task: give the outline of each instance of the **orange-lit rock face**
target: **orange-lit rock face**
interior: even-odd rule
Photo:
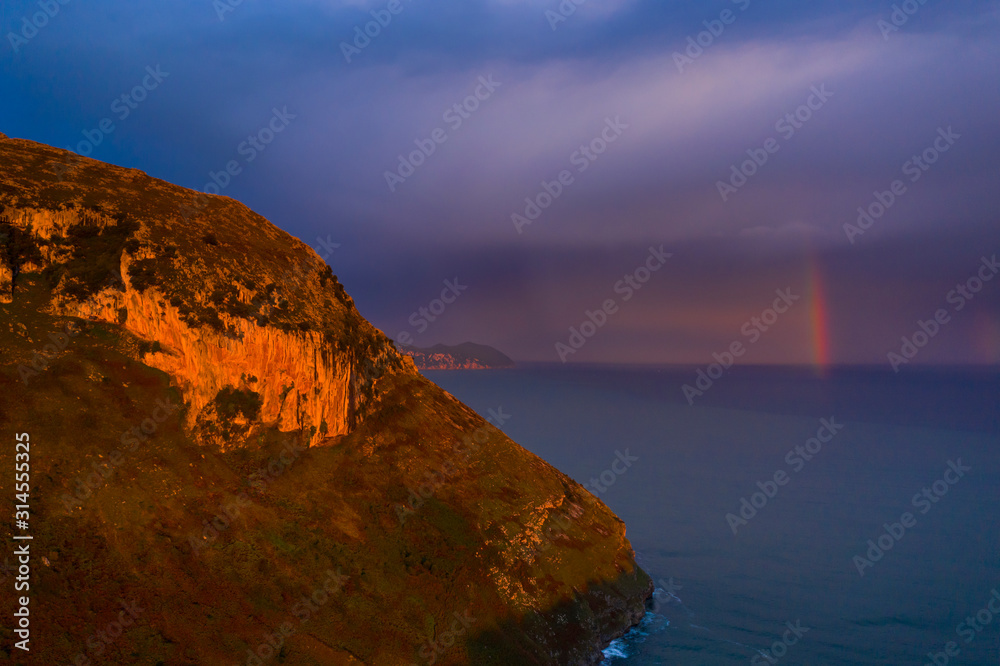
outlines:
[[[160,345],[145,355],[146,363],[171,375],[189,403],[188,426],[193,426],[200,412],[227,386],[258,393],[262,401],[260,421],[287,431],[301,430],[315,435],[314,440],[346,434],[364,396],[358,395],[358,385],[374,379],[364,376],[365,368],[357,368],[351,354],[337,348],[321,330],[326,319],[360,318],[352,307],[330,312],[316,306],[298,314],[310,330],[287,330],[219,310],[220,329],[207,326],[191,326],[158,286],[137,289],[130,277],[130,266],[138,260],[154,260],[158,256],[152,236],[144,225],[135,233],[138,249],[122,251],[117,269],[108,270],[97,292],[82,300],[57,289],[51,305],[51,313],[119,324],[141,339]],[[21,209],[7,215],[10,224],[35,238],[42,260],[21,266],[27,273],[69,260],[69,253],[54,240],[66,237],[75,225],[85,224],[104,231],[115,225],[114,220],[85,211]],[[302,264],[290,273],[267,280],[281,294],[312,290],[312,300],[319,301],[325,290],[313,274],[319,275],[322,262],[314,255],[301,257]],[[202,261],[186,263],[183,256],[172,263],[190,277],[195,298],[205,298],[213,281],[220,281],[216,272]],[[246,305],[263,300],[258,291],[235,285],[233,300]],[[12,269],[4,263],[0,265],[0,288],[6,283],[9,298]],[[416,372],[409,358],[398,360],[403,372]],[[375,355],[391,362],[391,345]],[[361,326],[374,331],[363,320]]]
[[[177,381],[191,407],[188,418],[193,419],[225,387],[244,388],[259,393],[263,401],[261,421],[276,424],[283,431],[316,428],[320,433],[325,422],[327,436],[346,434],[349,428],[351,368],[344,355],[338,354],[315,332],[286,332],[242,319],[220,315],[224,323],[235,327],[237,338],[229,337],[206,328],[192,328],[181,320],[177,308],[171,306],[153,289],[140,293],[129,286],[125,293],[108,290],[92,300],[79,304],[63,301],[63,314],[112,322],[119,321],[120,309],[127,309],[125,328],[140,338],[161,343],[162,351],[147,353],[144,362],[168,373]]]
[[[0,302],[9,303],[13,300],[11,294],[13,275],[12,268],[8,265],[4,256],[0,255]]]

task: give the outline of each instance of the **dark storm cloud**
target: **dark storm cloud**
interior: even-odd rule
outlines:
[[[110,112],[110,103],[142,81],[146,67],[159,65],[170,74],[92,154],[200,190],[279,109],[296,117],[224,190],[314,246],[321,239],[342,244],[330,260],[366,315],[393,336],[409,328],[408,317],[456,274],[471,287],[417,343],[471,339],[495,343],[519,358],[551,359],[553,342],[652,245],[671,244],[678,258],[580,356],[585,360],[696,361],[715,350],[772,289],[805,277],[807,267],[818,261],[829,272],[834,354],[844,361],[875,361],[924,306],[943,295],[932,277],[957,275],[997,242],[995,185],[999,170],[997,2],[925,3],[895,31],[884,34],[877,21],[892,19],[892,2],[647,2],[639,0],[588,0],[553,31],[545,12],[557,10],[560,2],[500,0],[443,3],[401,0],[401,11],[347,64],[342,45],[388,1],[243,2],[224,12],[209,0],[162,5],[71,1],[17,53],[4,41],[0,131],[61,146],[76,145]],[[927,359],[983,360],[983,338],[999,319],[994,297],[984,296],[982,314]],[[809,321],[796,319],[757,350],[760,362],[809,360]],[[843,229],[897,179],[906,179],[906,192],[852,246]],[[574,175],[555,202],[518,235],[511,219],[566,169]],[[725,202],[716,186],[771,138],[781,147]],[[961,137],[914,183],[901,173],[905,163],[921,153],[947,128]],[[391,191],[385,176],[439,128],[448,140]],[[679,73],[676,54],[727,9],[735,19]],[[581,174],[572,156],[602,133],[608,121],[628,128]],[[805,104],[816,87],[833,92],[789,137],[776,123]],[[482,89],[480,77],[500,83],[457,128],[445,112]],[[5,36],[38,8],[37,3],[5,2],[0,21]]]

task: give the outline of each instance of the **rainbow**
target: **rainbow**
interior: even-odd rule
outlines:
[[[813,363],[818,375],[822,377],[826,377],[830,367],[830,338],[828,324],[828,312],[822,267],[815,255],[811,255],[809,262],[809,292],[810,321],[812,336]]]
[[[975,348],[978,353],[980,362],[987,365],[1000,363],[1000,320],[980,310],[975,316],[973,324],[976,344]]]

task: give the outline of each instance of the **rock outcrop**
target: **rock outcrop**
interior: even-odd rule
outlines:
[[[43,271],[57,279],[51,313],[119,324],[141,338],[158,344],[146,354],[146,363],[172,375],[185,394],[191,426],[226,386],[258,393],[262,401],[260,419],[285,431],[306,430],[320,440],[346,434],[380,374],[390,367],[398,371],[415,371],[412,361],[399,355],[385,337],[361,318],[341,285],[315,253],[290,237],[274,242],[284,233],[230,199],[214,197],[201,207],[246,223],[237,236],[227,237],[218,226],[208,227],[196,208],[185,209],[183,200],[154,219],[129,206],[125,194],[112,188],[100,193],[92,204],[68,196],[56,209],[24,206],[16,199],[0,211],[0,221],[31,250],[23,266],[0,265],[0,286],[11,292],[14,271]],[[141,190],[146,196],[160,188],[162,196],[176,196],[175,187],[146,178]],[[261,261],[235,247],[238,243],[274,255],[273,261]],[[126,182],[118,187],[137,186],[135,171],[118,169]]]
[[[12,292],[14,275],[12,267],[7,262],[6,258],[0,253],[0,303],[8,303],[12,302]]]

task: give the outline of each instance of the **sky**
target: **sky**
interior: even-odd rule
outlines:
[[[1000,24],[1000,2],[719,1],[559,0],[183,0],[161,3],[90,0],[5,0],[0,8],[0,132],[81,152],[188,187],[234,197],[317,249],[351,293],[363,315],[394,339],[421,346],[472,341],[495,346],[519,361],[586,363],[680,363],[706,366],[741,348],[740,363],[883,364],[903,371],[924,363],[996,364],[1000,359],[1000,282],[993,257],[1000,254]]]

